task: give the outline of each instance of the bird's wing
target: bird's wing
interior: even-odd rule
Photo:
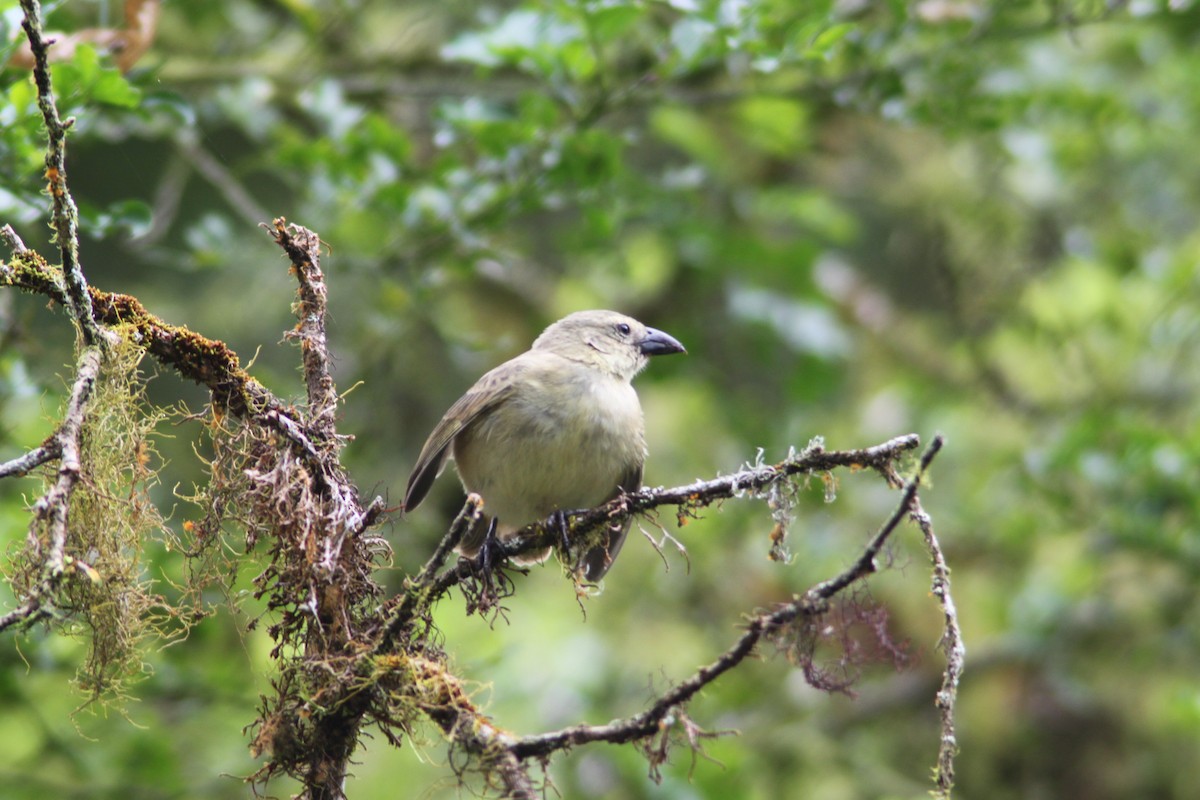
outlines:
[[[607,573],[624,543],[632,522],[632,517],[627,517],[624,522],[615,524],[609,529],[605,543],[593,548],[583,556],[582,563],[586,580],[593,583],[599,581]],[[623,492],[635,492],[641,487],[643,475],[643,464],[639,462],[628,470],[622,478],[609,500],[618,496]]]
[[[404,503],[404,511],[411,511],[421,503],[444,466],[450,445],[458,434],[486,411],[495,407],[509,398],[515,389],[517,379],[523,370],[514,369],[513,361],[486,374],[457,401],[449,409],[431,433],[424,445],[408,481]]]

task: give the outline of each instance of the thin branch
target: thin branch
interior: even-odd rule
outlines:
[[[855,564],[836,577],[815,587],[821,598],[828,599],[862,576],[875,571],[875,560],[887,539],[903,517],[911,512],[922,479],[932,461],[944,445],[944,437],[937,435],[923,454],[917,471],[905,486],[901,502],[891,516],[868,544]]]
[[[920,440],[917,434],[907,434],[868,448],[827,452],[821,442],[814,442],[799,453],[777,464],[751,467],[733,474],[669,489],[647,488],[618,497],[606,504],[590,509],[568,512],[571,538],[577,540],[600,527],[640,512],[663,506],[675,505],[684,514],[746,492],[758,493],[795,475],[822,472],[841,467],[874,469],[885,477],[892,486],[904,485],[896,476],[891,462],[919,446]],[[561,533],[546,520],[528,526],[499,544],[498,551],[507,558],[553,545],[561,541]]]
[[[892,462],[920,445],[919,435],[907,434],[868,448],[827,452],[821,442],[814,442],[801,452],[778,464],[751,467],[730,475],[673,488],[644,488],[634,493],[623,495],[597,508],[568,512],[570,530],[568,538],[577,541],[602,525],[662,506],[677,505],[681,514],[745,492],[760,492],[795,475],[826,471],[837,467],[874,468],[894,487],[904,485],[895,472]],[[401,630],[455,586],[479,577],[478,570],[467,559],[460,559],[450,568],[436,575],[427,569],[436,560],[432,558],[405,594],[398,597],[385,625],[385,633],[377,647],[384,653]],[[548,519],[527,526],[512,537],[496,543],[498,554],[505,558],[559,544],[562,538],[561,530]],[[457,544],[456,530],[462,523],[471,502],[467,504],[434,554],[439,567]]]
[[[62,450],[58,473],[58,481],[35,505],[36,517],[48,522],[50,548],[46,563],[47,572],[56,579],[63,570],[70,496],[81,475],[80,438],[87,403],[92,394],[101,364],[101,354],[98,347],[88,347],[83,351],[77,364],[76,377],[63,421],[56,436]]]
[[[439,572],[457,545],[481,521],[484,500],[474,492],[467,497],[463,508],[452,523],[448,531],[416,576],[405,581],[405,589],[394,609],[388,613],[383,632],[376,647],[376,652],[383,653],[391,649],[397,635],[419,615],[426,613],[435,601],[450,588],[441,586]],[[452,571],[456,581],[461,580],[456,572]]]
[[[40,599],[30,599],[25,603],[0,617],[0,633],[13,626],[26,627],[51,616],[51,612],[41,604]]]
[[[102,356],[99,346],[88,346],[81,354],[76,367],[76,375],[63,420],[55,434],[40,447],[23,457],[0,466],[0,477],[17,474],[60,457],[57,481],[36,501],[28,537],[28,546],[42,562],[42,578],[23,599],[22,605],[0,618],[0,631],[14,625],[27,625],[51,615],[50,607],[59,583],[66,569],[66,546],[71,495],[82,476],[80,441],[86,409],[100,371]],[[44,524],[44,531],[37,530]]]
[[[292,407],[282,402],[244,370],[236,353],[223,342],[205,337],[182,326],[171,325],[152,314],[134,297],[88,287],[95,318],[100,324],[124,327],[160,363],[173,368],[184,377],[206,386],[211,391],[215,405],[241,418],[254,420],[279,433],[309,467],[319,467],[318,452],[322,437],[320,430],[312,430]],[[0,283],[45,296],[63,305],[69,303],[60,270],[49,265],[33,251],[25,251],[7,264],[0,264]],[[314,469],[319,481],[323,479],[320,469]]]
[[[321,242],[319,236],[306,228],[294,224],[288,225],[283,217],[274,220],[269,230],[273,239],[288,255],[299,283],[299,301],[294,310],[300,322],[290,336],[300,339],[311,425],[327,434],[332,433],[338,395],[330,371],[331,360],[326,338],[327,289],[319,263]]]
[[[817,616],[825,612],[829,599],[848,586],[875,571],[878,553],[904,517],[911,513],[923,475],[943,444],[941,436],[935,438],[922,457],[919,471],[906,483],[902,497],[895,510],[872,538],[856,561],[837,576],[817,584],[793,601],[779,606],[772,612],[758,615],[752,619],[742,637],[714,661],[662,695],[645,711],[630,718],[601,725],[581,725],[554,732],[511,739],[507,746],[518,758],[545,757],[555,752],[585,743],[601,741],[617,744],[643,739],[658,732],[676,708],[689,701],[704,688],[745,660],[763,639],[799,618]]]
[[[940,714],[941,734],[935,777],[936,787],[935,796],[947,800],[951,797],[955,777],[954,761],[958,751],[955,729],[955,707],[958,687],[964,667],[966,652],[959,626],[956,607],[951,592],[949,569],[934,531],[931,518],[922,508],[918,498],[914,498],[910,515],[922,530],[931,559],[933,572],[931,591],[941,605],[944,617],[944,629],[941,644],[947,659],[941,686],[935,701]]]
[[[829,599],[853,583],[875,571],[875,560],[883,545],[910,511],[923,475],[942,446],[942,437],[936,437],[925,452],[918,473],[907,482],[899,504],[852,565],[835,577],[817,584],[802,595],[766,614],[757,614],[741,637],[715,660],[663,694],[645,711],[628,719],[595,726],[584,724],[550,733],[527,736],[511,740],[509,750],[519,758],[544,758],[554,752],[595,741],[604,741],[617,744],[643,739],[658,732],[670,719],[672,712],[692,698],[705,687],[744,661],[764,638],[802,616],[817,616],[827,611]]]
[[[38,102],[47,132],[48,142],[45,161],[47,188],[52,200],[52,225],[60,252],[68,306],[82,333],[85,345],[102,344],[100,331],[93,316],[87,283],[78,260],[78,211],[67,185],[66,160],[66,133],[74,119],[61,120],[55,101],[48,64],[48,43],[43,34],[40,3],[36,0],[19,0],[25,15],[22,24],[26,33],[34,60],[33,70]]]
[[[57,458],[61,455],[61,445],[56,437],[51,437],[45,443],[24,455],[11,460],[0,465],[0,478],[25,475],[34,469]]]
[[[0,239],[8,248],[14,254],[20,254],[26,252],[28,248],[26,246],[14,229],[8,224],[4,224],[0,229]]]

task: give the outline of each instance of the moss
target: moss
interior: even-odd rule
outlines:
[[[156,428],[165,415],[147,405],[143,394],[145,382],[138,368],[145,351],[128,337],[129,331],[118,328],[119,339],[106,352],[80,432],[80,480],[71,492],[62,573],[52,584],[54,595],[48,599],[58,612],[52,624],[61,633],[88,639],[88,653],[76,676],[76,684],[90,701],[120,700],[129,681],[143,677],[142,643],[149,638],[169,639],[187,630],[174,623],[175,616],[145,576],[140,559],[148,539],[167,536],[163,520],[147,494],[157,480]],[[46,519],[36,516],[29,535],[36,545],[28,547],[7,566],[15,589],[21,594],[31,593],[42,577],[50,530]],[[47,490],[59,480],[57,464],[41,469]]]

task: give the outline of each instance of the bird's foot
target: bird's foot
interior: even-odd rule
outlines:
[[[559,545],[564,555],[569,554],[570,543],[570,529],[568,519],[567,512],[562,510],[556,510],[551,515],[549,519],[550,525],[559,536]]]
[[[470,567],[475,579],[474,592],[468,592],[468,614],[475,612],[486,614],[499,605],[500,593],[497,588],[497,574],[501,583],[505,580],[504,573],[496,569],[498,563],[503,563],[504,558],[496,532],[497,520],[493,518],[475,556],[470,559]]]
[[[493,624],[497,616],[503,615],[508,619],[502,601],[515,592],[515,584],[505,570],[509,565],[502,543],[497,534],[497,523],[493,518],[478,552],[468,560],[473,579],[462,585],[467,604],[467,615],[478,613],[486,617],[490,615]],[[528,571],[517,567],[517,571],[524,573]]]
[[[488,529],[476,555],[472,561],[477,572],[485,577],[490,575],[496,564],[503,559],[500,543],[496,534],[497,528],[497,519],[493,517],[490,521]]]

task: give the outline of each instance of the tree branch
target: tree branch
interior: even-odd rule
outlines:
[[[10,224],[5,224],[0,227],[0,239],[9,249],[14,255],[18,255],[27,251],[27,247],[15,231]]]
[[[409,684],[425,688],[419,706],[457,746],[480,758],[485,772],[499,778],[505,797],[532,797],[533,786],[526,765],[529,759],[544,760],[555,753],[593,742],[624,743],[647,742],[661,735],[661,744],[643,746],[650,756],[652,773],[666,756],[668,731],[680,724],[693,749],[706,734],[684,713],[684,706],[706,687],[745,661],[764,640],[783,635],[799,620],[814,620],[827,612],[832,598],[877,569],[876,559],[905,516],[912,517],[925,531],[928,518],[919,508],[918,491],[925,473],[945,442],[936,436],[921,458],[915,474],[906,482],[899,479],[892,462],[918,445],[918,437],[909,434],[863,450],[826,452],[818,443],[777,465],[748,468],[729,476],[673,489],[648,489],[596,509],[575,514],[576,521],[632,514],[664,504],[695,508],[744,491],[760,492],[791,476],[837,466],[870,466],[904,489],[895,509],[864,547],[858,558],[838,575],[817,584],[792,601],[752,617],[743,635],[716,659],[657,698],[643,713],[603,725],[579,725],[553,732],[518,737],[495,726],[469,700],[440,663],[421,661],[421,674]],[[473,563],[462,558],[450,569],[439,571],[467,527],[480,519],[479,497],[471,496],[430,559],[397,599],[370,657],[377,662],[387,662],[400,641],[420,641],[420,634],[404,635],[441,595],[458,582],[477,575]],[[939,774],[951,774],[953,753],[939,753]],[[954,726],[952,704],[943,707],[944,725]],[[955,683],[962,664],[954,668]]]
[[[940,714],[941,734],[935,776],[936,789],[935,796],[948,800],[951,796],[955,778],[954,762],[958,749],[955,728],[955,710],[957,691],[964,666],[966,652],[958,622],[956,606],[951,594],[949,570],[933,528],[931,516],[920,506],[919,498],[913,498],[910,515],[922,530],[927,548],[930,553],[933,574],[931,591],[941,605],[944,618],[944,633],[940,644],[946,655],[947,661],[940,688],[935,701]]]
[[[328,436],[332,433],[338,397],[330,371],[331,360],[328,352],[325,325],[327,294],[324,277],[319,265],[321,241],[315,233],[298,225],[287,225],[285,218],[274,219],[270,232],[273,239],[288,255],[299,283],[299,300],[294,309],[299,321],[297,327],[288,337],[300,339],[310,416],[310,425]]]
[[[25,475],[34,469],[57,458],[61,455],[61,445],[58,440],[57,436],[52,436],[42,445],[30,451],[24,455],[11,460],[0,465],[0,478]]]
[[[447,581],[459,582],[470,574],[464,558],[462,575],[457,568],[439,575],[439,571],[459,543],[482,519],[483,500],[478,494],[472,493],[467,498],[463,508],[452,523],[447,533],[439,543],[434,552],[414,577],[405,581],[405,591],[387,612],[382,633],[375,647],[377,652],[388,652],[393,648],[396,637],[418,617],[426,617],[437,600],[447,592],[452,584]]]
[[[181,376],[208,387],[216,406],[241,418],[253,420],[277,432],[310,467],[319,468],[318,447],[324,437],[310,427],[294,408],[283,403],[244,370],[236,353],[223,342],[205,337],[184,327],[169,324],[147,311],[140,301],[130,295],[111,293],[87,287],[95,320],[103,325],[125,328],[160,363],[175,369]],[[35,252],[26,250],[15,255],[10,264],[0,263],[0,283],[44,296],[69,307],[69,301],[61,271],[49,265]]]
[[[802,451],[776,464],[749,467],[732,474],[673,488],[643,488],[636,492],[624,494],[603,505],[594,508],[567,512],[570,541],[584,541],[590,533],[624,518],[662,506],[677,506],[681,518],[699,509],[744,493],[761,493],[797,475],[824,472],[837,468],[872,469],[878,472],[895,488],[905,485],[896,475],[893,464],[896,459],[920,445],[919,435],[907,434],[868,448],[827,452],[822,441],[814,441]],[[549,519],[529,525],[497,545],[497,552],[506,558],[560,544],[563,537],[560,529]],[[452,572],[442,576],[438,583],[447,590],[474,573],[457,567]]]
[[[52,200],[52,225],[61,256],[67,303],[87,345],[101,343],[100,332],[93,317],[87,283],[78,260],[78,211],[67,185],[66,168],[66,133],[74,119],[61,120],[58,112],[51,83],[48,62],[49,43],[43,36],[40,3],[36,0],[19,0],[25,15],[22,24],[29,42],[34,61],[33,70],[38,102],[47,133],[48,143],[45,161],[47,188]]]
[[[920,470],[906,483],[902,497],[895,510],[869,542],[856,561],[837,576],[817,584],[793,601],[779,606],[773,611],[755,616],[748,625],[745,633],[728,649],[712,662],[656,699],[649,709],[628,719],[597,726],[581,725],[554,732],[517,738],[504,745],[518,758],[542,757],[581,744],[600,741],[619,744],[651,737],[662,729],[676,709],[689,701],[704,688],[745,660],[761,641],[799,618],[819,616],[827,610],[829,600],[845,588],[876,570],[875,560],[883,546],[905,516],[911,513],[923,475],[943,444],[941,436],[935,438],[922,457]],[[886,448],[898,439],[881,446]]]
[[[60,458],[57,481],[34,505],[34,516],[29,529],[28,544],[34,559],[42,562],[41,579],[31,590],[20,607],[0,618],[0,630],[15,625],[31,624],[35,620],[49,616],[58,585],[67,570],[66,546],[71,495],[81,477],[80,438],[87,406],[100,371],[102,356],[99,346],[91,346],[84,349],[77,364],[75,380],[62,423],[48,442],[24,458],[41,451],[42,464],[52,460],[55,451]],[[15,470],[1,474],[17,474]],[[44,534],[38,528],[45,525]]]

